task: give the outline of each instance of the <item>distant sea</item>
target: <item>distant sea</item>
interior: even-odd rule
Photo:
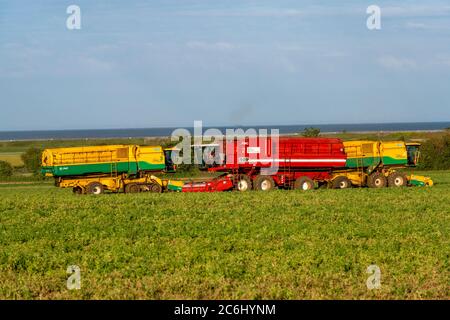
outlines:
[[[175,128],[171,126],[166,128],[149,128],[127,129],[106,129],[84,130],[59,130],[37,131],[0,131],[0,140],[17,140],[78,139],[101,138],[130,138],[153,137],[170,136]],[[279,129],[280,134],[288,134],[300,132],[309,127],[319,128],[322,133],[339,132],[368,132],[391,131],[431,131],[442,130],[450,127],[450,122],[421,122],[417,123],[379,123],[357,124],[332,124],[290,125],[275,125],[261,126],[215,127],[225,133],[226,128],[241,128],[245,130],[249,128],[260,129]],[[193,128],[185,127],[189,131],[193,132]],[[204,130],[213,127],[203,127]]]

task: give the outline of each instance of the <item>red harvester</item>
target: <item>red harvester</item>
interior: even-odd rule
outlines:
[[[298,188],[305,190],[312,189],[315,181],[319,183],[325,182],[331,178],[332,169],[345,167],[347,157],[344,151],[344,145],[340,139],[328,138],[310,138],[280,137],[277,141],[269,136],[264,138],[258,137],[252,138],[246,137],[223,142],[223,145],[219,146],[221,162],[207,166],[209,171],[229,173],[237,190],[246,191],[253,188],[259,190],[269,190],[278,187],[287,189]],[[215,156],[215,150],[212,150],[211,158]]]

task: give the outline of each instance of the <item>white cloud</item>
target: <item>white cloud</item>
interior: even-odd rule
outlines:
[[[227,17],[289,17],[293,17],[300,16],[304,15],[303,11],[295,9],[289,9],[257,8],[250,8],[252,9],[235,10],[237,9],[229,10],[198,10],[194,11],[192,10],[186,11],[182,11],[177,13],[178,15],[189,16],[201,16],[220,17],[218,16]]]
[[[450,16],[450,5],[434,5],[430,4],[428,5],[411,5],[395,6],[381,7],[381,12],[382,16],[391,17],[426,17],[435,16],[433,17],[442,16]]]
[[[428,18],[427,23],[410,21],[405,23],[404,26],[406,29],[419,30],[425,30],[434,32],[439,31],[446,31],[450,30],[450,21],[447,19],[429,19]]]
[[[204,9],[179,11],[175,13],[176,15],[189,16],[216,17],[296,17],[347,16],[366,15],[366,6],[359,4],[358,5],[348,6],[313,5],[304,7],[300,9],[296,8],[270,8],[256,7],[239,9],[235,8],[231,9]],[[446,5],[429,3],[422,5],[414,5],[410,4],[390,6],[384,6],[380,5],[381,9],[381,13],[383,17],[443,17],[450,16],[450,5]]]
[[[339,58],[348,57],[349,55],[350,54],[340,51],[329,51],[322,54],[321,55],[322,57],[329,58]]]
[[[441,66],[450,67],[450,56],[445,54],[438,54],[433,61],[433,65]]]
[[[383,67],[387,68],[388,69],[413,69],[417,67],[417,64],[415,60],[407,58],[402,58],[391,56],[382,56],[382,57],[378,59],[378,63]]]
[[[101,60],[97,58],[93,57],[81,57],[78,61],[78,65],[82,67],[85,71],[92,73],[99,73],[112,71],[113,67],[113,64],[104,60]]]
[[[93,53],[99,53],[108,52],[119,49],[119,47],[118,45],[108,44],[99,44],[88,48],[89,51]]]
[[[110,51],[112,47],[100,45],[88,48],[81,54],[77,52],[60,52],[57,50],[50,50],[40,45],[26,45],[18,43],[7,43],[0,46],[4,49],[0,53],[0,58],[3,62],[0,66],[0,77],[5,78],[22,78],[40,76],[70,76],[87,74],[92,75],[96,74],[101,75],[113,71],[116,65],[104,57],[100,57],[95,53],[102,53]]]
[[[307,53],[316,54],[316,52],[322,50],[316,46],[309,43],[291,43],[285,42],[287,43],[281,43],[271,44],[272,47],[278,50],[283,51],[297,53]]]
[[[422,23],[411,22],[407,22],[405,26],[406,28],[411,29],[426,29],[429,27],[426,24]]]
[[[283,70],[289,73],[297,73],[299,70],[299,66],[290,59],[286,57],[281,57],[279,62],[282,69]]]
[[[188,48],[195,49],[216,50],[220,50],[225,51],[234,49],[237,46],[233,44],[228,42],[211,42],[195,41],[191,41],[185,44]]]

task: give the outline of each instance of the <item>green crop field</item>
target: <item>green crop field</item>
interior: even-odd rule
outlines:
[[[448,299],[450,278],[449,256],[450,250],[450,172],[429,172],[436,184],[433,188],[318,190],[308,192],[296,191],[196,194],[169,193],[165,194],[107,194],[99,196],[74,196],[70,191],[43,184],[0,185],[0,299],[104,299],[116,298],[159,299],[302,299],[306,298],[331,299]],[[78,265],[81,271],[81,290],[67,290],[68,265]],[[368,266],[375,264],[381,269],[381,285],[379,289],[369,290],[366,285]]]

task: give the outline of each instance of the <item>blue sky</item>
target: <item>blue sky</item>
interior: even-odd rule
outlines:
[[[119,128],[176,126],[192,126],[194,120],[203,120],[204,125],[240,125],[444,121],[450,121],[450,1],[348,1],[259,1],[235,0],[93,1],[40,1],[0,0],[0,130]],[[372,4],[381,6],[382,30],[370,31],[366,28],[366,8]],[[81,30],[67,30],[66,25],[66,7],[74,3],[81,8]]]

